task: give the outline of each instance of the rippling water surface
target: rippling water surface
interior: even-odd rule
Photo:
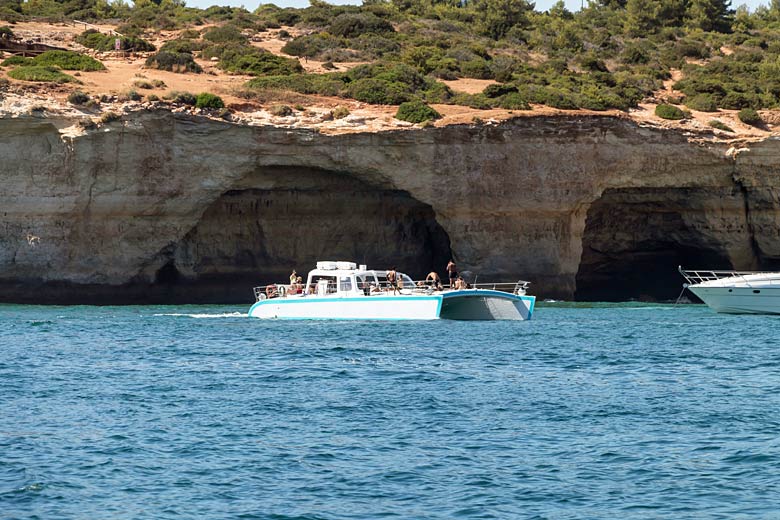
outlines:
[[[531,322],[297,322],[249,320],[242,307],[0,307],[0,518],[551,518],[777,518],[780,514],[780,386],[779,317],[716,315],[703,306],[561,305],[539,306]]]

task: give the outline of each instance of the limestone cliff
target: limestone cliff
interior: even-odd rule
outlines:
[[[198,301],[249,302],[252,285],[285,277],[292,267],[305,272],[316,259],[349,259],[383,268],[393,265],[419,277],[433,267],[441,271],[449,256],[482,281],[529,279],[536,295],[567,299],[674,298],[681,287],[675,266],[756,268],[779,267],[780,147],[774,138],[751,144],[735,156],[725,153],[734,144],[694,139],[680,132],[642,126],[615,116],[523,117],[493,125],[456,125],[439,128],[327,135],[312,130],[240,125],[162,110],[134,112],[123,119],[85,132],[64,131],[74,120],[31,116],[0,119],[0,214],[0,297],[3,301],[104,303]]]

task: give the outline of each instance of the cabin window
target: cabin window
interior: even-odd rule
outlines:
[[[340,282],[340,291],[343,292],[351,292],[352,290],[352,281],[350,277],[341,277]]]
[[[320,276],[313,279],[314,289],[315,294],[322,296],[332,293],[336,292],[336,276]]]

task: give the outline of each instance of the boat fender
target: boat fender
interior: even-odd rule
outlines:
[[[258,301],[262,301],[267,299],[267,298],[266,294],[260,293],[259,296]]]

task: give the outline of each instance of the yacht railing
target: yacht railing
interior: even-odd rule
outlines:
[[[313,284],[307,289],[304,284],[270,284],[252,288],[256,302],[267,299],[337,294],[338,290],[336,283],[328,283],[323,293],[317,284]],[[363,286],[359,283],[357,288],[357,292],[361,292],[366,296],[374,296],[392,294],[424,294],[428,295],[443,291],[454,290],[447,285],[443,285],[441,291],[424,280],[418,280],[411,285],[407,282],[401,287],[394,288],[386,282],[378,286],[374,283],[370,283]],[[521,279],[516,282],[504,282],[467,284],[467,289],[478,290],[490,290],[504,292],[519,295],[525,295],[530,283]]]
[[[768,271],[747,271],[725,270],[684,270],[678,265],[678,272],[686,279],[687,285],[695,285],[709,281],[727,278],[739,278],[747,287],[751,287],[750,280],[743,277],[750,275],[771,274],[776,274],[776,272]],[[761,279],[761,285],[771,284],[770,285],[776,284],[780,285],[780,277],[773,279]]]

